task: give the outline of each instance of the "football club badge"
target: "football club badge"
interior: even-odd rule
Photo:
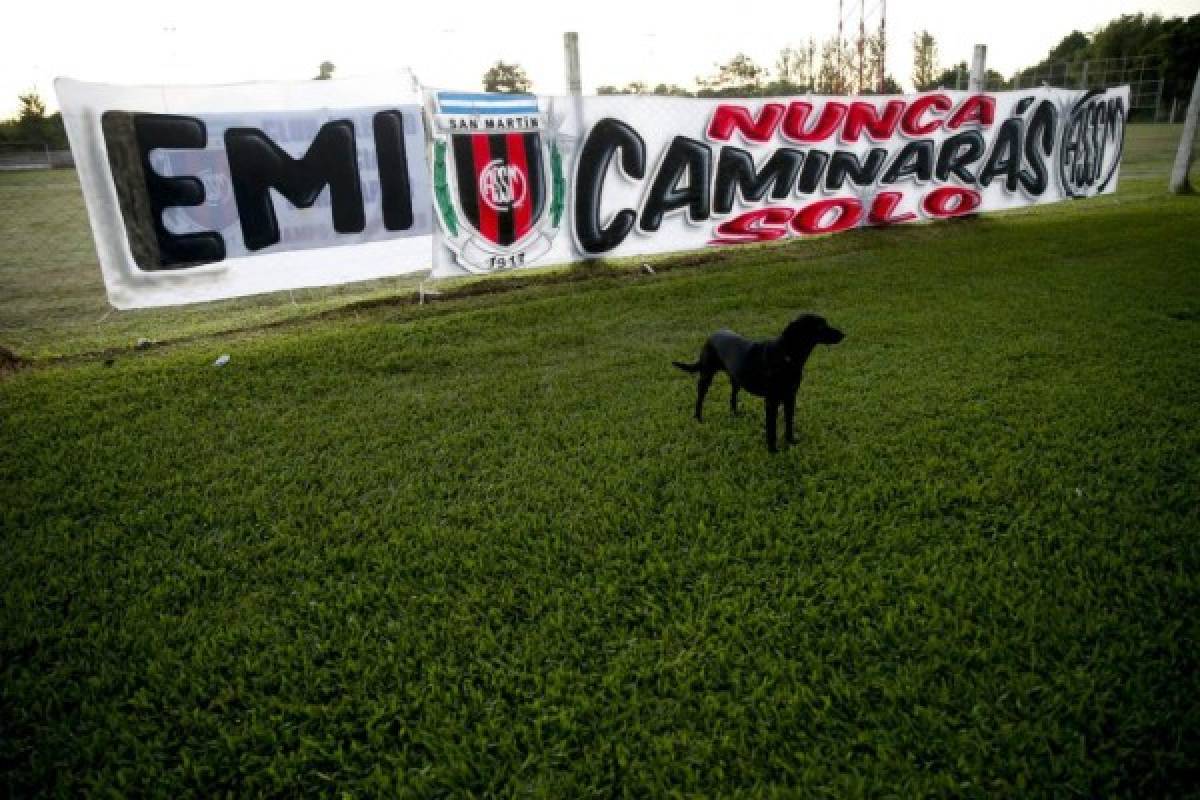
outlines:
[[[549,251],[564,214],[565,183],[561,155],[548,114],[539,111],[537,96],[487,93],[435,92],[431,98],[433,183],[436,208],[446,243],[456,254],[458,263],[470,273],[488,273],[532,264]]]

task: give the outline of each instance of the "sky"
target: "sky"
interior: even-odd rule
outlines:
[[[54,110],[53,79],[61,75],[89,81],[142,84],[216,83],[312,78],[323,60],[335,63],[337,76],[385,74],[409,67],[426,86],[476,90],[487,67],[498,59],[523,65],[537,90],[551,94],[565,91],[562,32],[579,31],[584,92],[637,80],[694,86],[694,81],[741,51],[765,67],[773,64],[780,48],[834,35],[838,17],[837,0],[760,0],[753,5],[696,1],[685,4],[610,0],[574,9],[568,3],[534,0],[500,5],[469,0],[375,3],[346,0],[314,2],[116,0],[45,7],[16,2],[0,15],[0,118],[16,114],[18,94],[35,89]],[[990,6],[958,0],[891,0],[886,8],[889,38],[888,70],[903,86],[910,86],[913,32],[927,28],[937,40],[941,66],[970,60],[974,43],[988,45],[988,67],[1007,75],[1039,60],[1072,29],[1090,32],[1120,14],[1142,12],[1184,17],[1200,12],[1200,0],[1093,0],[1069,2],[1009,0]],[[869,19],[874,17],[880,0],[865,0]]]

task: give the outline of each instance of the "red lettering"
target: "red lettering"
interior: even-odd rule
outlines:
[[[793,209],[781,207],[769,207],[746,212],[717,226],[714,237],[708,244],[735,244],[774,241],[787,235],[787,225],[794,215]]]
[[[917,219],[917,215],[912,212],[905,212],[897,215],[893,213],[903,199],[903,193],[896,191],[887,191],[879,193],[874,199],[869,216],[869,222],[874,225],[888,225],[906,222]]]
[[[923,209],[931,216],[942,218],[947,218],[969,214],[981,205],[982,201],[981,196],[978,192],[960,187],[941,187],[929,193],[923,200]]]
[[[714,112],[708,128],[708,138],[719,141],[728,141],[736,130],[741,133],[744,139],[751,142],[766,142],[772,137],[784,113],[784,105],[776,103],[767,103],[762,106],[757,119],[752,118],[750,110],[742,106],[720,104]]]
[[[864,129],[870,138],[876,141],[892,138],[905,106],[904,100],[892,100],[887,103],[882,115],[874,103],[856,101],[851,104],[845,126],[844,139],[849,142],[857,142]]]
[[[985,95],[974,95],[967,98],[946,124],[946,128],[953,130],[969,123],[977,123],[984,127],[990,126],[993,122],[995,111],[995,99]]]
[[[789,104],[781,130],[783,137],[792,141],[809,143],[822,141],[831,137],[841,125],[847,110],[844,104],[832,101],[825,103],[817,120],[809,130],[804,130],[805,123],[812,110],[812,104],[798,101]]]
[[[863,214],[862,204],[856,198],[830,198],[812,203],[800,209],[792,220],[792,226],[798,233],[813,234],[834,233],[846,230],[857,225]],[[836,216],[830,218],[836,210]]]
[[[932,109],[940,111],[947,111],[953,107],[953,102],[946,94],[931,94],[918,97],[909,105],[902,118],[900,126],[903,133],[915,137],[927,135],[939,129],[944,121],[938,117],[925,122],[921,121],[922,116]]]

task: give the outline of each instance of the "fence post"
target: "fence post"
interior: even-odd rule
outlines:
[[[1189,171],[1191,164],[1192,150],[1196,135],[1198,119],[1200,115],[1200,69],[1198,69],[1196,79],[1193,84],[1190,101],[1186,113],[1183,130],[1178,147],[1169,187],[1170,191],[1175,194],[1191,193],[1192,189],[1189,180]]]
[[[1088,87],[1088,81],[1089,63],[1086,59],[1082,64],[1082,67],[1080,83],[1080,88],[1086,90]]]
[[[974,48],[969,85],[969,90],[974,93],[981,92],[986,89],[986,45],[980,44],[976,44]]]
[[[578,32],[565,32],[564,37],[564,51],[568,93],[574,96],[582,95],[581,73],[580,66]]]

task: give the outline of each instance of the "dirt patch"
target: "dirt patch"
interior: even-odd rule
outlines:
[[[19,357],[3,346],[0,346],[0,375],[4,375],[8,373],[13,372],[25,366],[25,362]]]

